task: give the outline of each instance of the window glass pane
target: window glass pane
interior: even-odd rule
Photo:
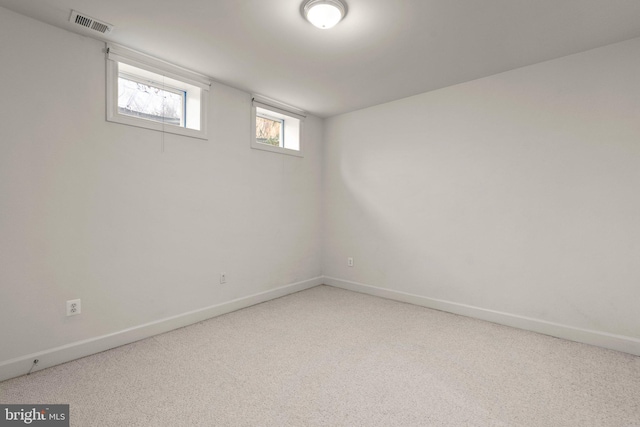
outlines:
[[[258,116],[256,116],[256,141],[260,143],[266,144],[279,147],[283,147],[282,140],[282,120],[276,120],[269,118]]]
[[[118,109],[119,113],[127,115],[151,120],[179,126],[184,126],[184,93],[177,93],[166,90],[147,84],[127,79],[121,76],[118,79]]]

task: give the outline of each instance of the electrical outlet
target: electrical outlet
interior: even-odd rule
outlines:
[[[354,261],[353,257],[348,257],[347,259],[347,263],[348,267],[353,267],[354,265]]]
[[[74,300],[68,300],[66,303],[66,315],[69,316],[77,315],[81,314],[81,301],[80,299],[76,299]]]
[[[220,284],[225,284],[227,280],[226,273],[220,273]]]

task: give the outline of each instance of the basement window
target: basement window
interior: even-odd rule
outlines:
[[[305,117],[302,111],[262,97],[254,96],[252,103],[251,128],[251,148],[302,157],[302,125]]]
[[[203,139],[207,139],[206,119],[208,90],[210,85],[208,78],[165,62],[117,45],[107,44],[107,121]]]

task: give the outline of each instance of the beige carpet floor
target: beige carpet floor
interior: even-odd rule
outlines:
[[[510,426],[640,426],[640,358],[626,354],[326,286],[320,286],[115,349],[0,383],[0,403],[70,403],[72,426]]]

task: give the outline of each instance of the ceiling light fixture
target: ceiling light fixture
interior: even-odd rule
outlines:
[[[302,4],[301,11],[304,17],[312,24],[318,28],[323,29],[330,29],[343,19],[347,11],[347,5],[341,0],[307,0]]]

